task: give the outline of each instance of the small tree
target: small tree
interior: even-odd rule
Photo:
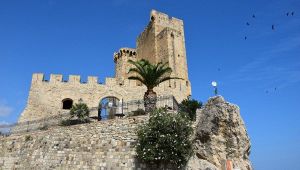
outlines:
[[[186,115],[179,114],[169,113],[164,109],[154,110],[150,117],[149,122],[141,126],[137,133],[138,134],[137,145],[136,150],[138,158],[145,161],[149,163],[153,162],[159,166],[168,164],[175,165],[180,168],[184,166],[192,153],[192,143],[190,139],[193,130],[191,126],[191,122]]]
[[[88,122],[89,114],[90,113],[88,107],[85,103],[80,103],[82,102],[78,103],[72,106],[71,110],[70,111],[71,118],[76,117],[77,117],[78,121],[83,122]]]
[[[202,102],[200,102],[194,99],[186,99],[184,100],[183,100],[179,106],[181,112],[187,113],[190,119],[190,120],[195,121],[196,119],[196,113],[197,109],[202,107]]]
[[[136,75],[129,76],[128,79],[132,80],[136,80],[140,82],[146,86],[147,90],[144,95],[144,103],[145,111],[148,113],[152,111],[156,108],[157,96],[156,91],[155,93],[153,89],[161,83],[162,83],[169,80],[176,79],[180,79],[182,78],[175,77],[171,77],[172,70],[168,65],[168,63],[164,63],[160,62],[156,64],[151,64],[148,60],[143,59],[136,61],[129,60],[127,61],[135,67],[131,68],[130,68],[128,73],[133,73]]]

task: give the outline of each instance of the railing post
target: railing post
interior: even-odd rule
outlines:
[[[29,121],[27,121],[27,130],[25,131],[29,132]]]
[[[122,97],[122,104],[121,102],[122,106],[121,104],[122,109],[121,107],[122,113],[123,116],[124,114],[124,109],[123,111],[124,104],[123,106],[124,101]]]

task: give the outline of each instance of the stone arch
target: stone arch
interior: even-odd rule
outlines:
[[[62,100],[62,109],[66,110],[70,110],[72,108],[73,104],[73,100],[70,98],[66,98]]]
[[[98,109],[98,120],[105,119],[112,119],[116,116],[121,115],[123,114],[122,109],[122,104],[121,106],[120,101],[123,99],[112,95],[107,96],[103,97],[99,100]]]
[[[115,97],[121,100],[123,98],[124,94],[119,93],[121,92],[115,91],[107,91],[105,92],[100,94],[98,100],[99,101],[103,100],[104,98],[111,97]]]

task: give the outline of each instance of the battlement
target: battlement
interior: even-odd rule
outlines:
[[[178,31],[183,32],[183,20],[173,17],[170,16],[164,13],[154,10],[152,10],[150,14],[150,21],[141,34],[138,36],[137,41],[144,41],[144,40],[147,36],[153,27],[158,25],[162,28],[154,30],[156,33],[154,34],[158,34],[165,28],[170,28]]]
[[[125,55],[131,57],[136,57],[137,54],[136,49],[124,47],[125,48],[121,48],[120,47],[119,52],[115,52],[113,56],[114,60],[114,62],[115,62],[120,58]]]
[[[120,84],[115,77],[106,77],[104,83],[99,83],[98,81],[98,77],[94,76],[88,76],[87,81],[87,82],[82,81],[80,75],[70,75],[68,76],[68,80],[64,80],[63,77],[63,75],[59,74],[50,74],[50,79],[48,80],[45,79],[45,75],[42,73],[34,73],[32,76],[32,85],[44,83],[47,84],[63,84],[86,85],[90,85],[109,86],[120,85]],[[129,86],[133,86],[133,84],[134,80],[131,80],[125,79],[122,84],[122,85]]]
[[[164,27],[167,27],[175,29],[180,30],[183,28],[183,20],[173,17],[170,16],[164,13],[154,10],[152,10],[150,14],[150,22],[154,22],[154,24],[160,25]]]
[[[77,84],[75,83],[82,84],[101,84],[99,83],[98,82],[98,77],[92,76],[88,76],[87,82],[82,82],[81,80],[81,76],[77,75],[70,75],[68,76],[68,80],[63,80],[63,75],[59,74],[50,74],[50,79],[48,80],[45,79],[45,75],[42,73],[34,73],[32,77],[32,84],[41,83],[41,82],[48,83],[56,84],[57,83],[72,83]]]
[[[156,19],[158,19],[162,21],[171,21],[181,23],[182,23],[184,22],[180,19],[173,17],[170,16],[166,14],[155,10],[151,10],[150,15],[150,21],[152,21]]]

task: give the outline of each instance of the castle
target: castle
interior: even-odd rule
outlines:
[[[122,48],[113,54],[113,59],[115,63],[115,77],[105,79],[105,83],[100,84],[97,77],[89,76],[87,82],[81,82],[80,76],[76,75],[70,75],[68,81],[63,81],[63,76],[58,74],[50,74],[50,80],[44,80],[44,74],[40,73],[33,74],[27,105],[19,118],[19,122],[30,121],[55,115],[59,113],[64,113],[68,111],[72,105],[80,100],[87,104],[89,108],[93,108],[98,107],[102,99],[109,97],[113,97],[118,100],[127,101],[142,99],[147,88],[140,83],[134,80],[128,80],[128,69],[133,66],[126,62],[130,59],[134,61],[142,59],[146,59],[153,63],[164,62],[168,62],[173,71],[171,75],[182,78],[165,82],[154,88],[154,90],[157,94],[162,96],[167,95],[173,95],[178,102],[180,102],[191,94],[191,84],[188,77],[188,72],[186,54],[184,30],[183,21],[174,17],[170,17],[166,14],[152,10],[150,16],[150,20],[144,31],[138,37],[136,43],[136,49],[130,48]],[[96,111],[90,114],[97,115]]]

